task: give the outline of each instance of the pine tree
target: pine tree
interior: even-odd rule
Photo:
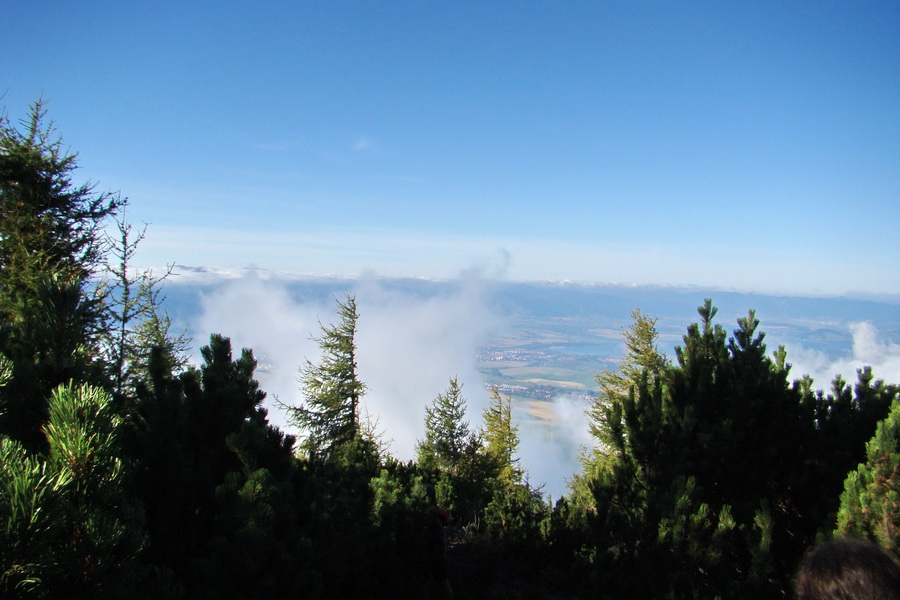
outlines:
[[[12,439],[0,437],[0,561],[0,593],[5,597],[122,597],[136,592],[140,563],[136,561],[145,541],[138,506],[128,492],[128,469],[122,458],[118,437],[122,421],[112,408],[107,394],[95,387],[68,385],[55,390],[49,402],[49,417],[45,429],[49,449],[46,454],[32,455]]]
[[[348,295],[343,302],[338,301],[338,324],[331,326],[321,325],[322,333],[315,340],[323,351],[320,361],[317,365],[308,360],[301,370],[300,382],[305,401],[301,407],[290,407],[289,412],[292,423],[300,428],[305,434],[304,446],[312,458],[326,458],[336,450],[361,440],[360,403],[365,391],[365,385],[358,379],[357,370],[355,337],[358,317],[355,298]]]
[[[840,495],[847,474],[867,459],[866,446],[875,433],[879,422],[886,418],[890,412],[892,404],[900,393],[900,387],[876,380],[870,366],[857,370],[857,383],[851,387],[840,375],[832,382],[831,392],[827,394],[821,391],[814,393],[810,390],[811,382],[801,389],[807,410],[813,413],[816,424],[816,445],[819,449],[819,459],[814,466],[818,472],[817,481],[821,484],[816,492],[819,497],[835,499]],[[837,504],[824,506],[822,517],[837,510]]]
[[[900,556],[900,400],[895,400],[891,411],[887,418],[878,424],[875,436],[867,443],[867,460],[847,476],[838,514],[837,534],[866,537],[878,543],[896,556]]]
[[[231,584],[237,598],[237,583],[245,573],[233,569],[234,553],[229,551],[227,539],[238,543],[244,534],[259,545],[246,544],[242,557],[259,568],[253,573],[270,577],[273,569],[282,568],[295,543],[285,538],[298,533],[292,526],[290,484],[297,471],[292,452],[293,439],[268,423],[266,410],[262,405],[265,395],[253,377],[256,363],[251,350],[245,349],[235,359],[229,338],[212,334],[209,345],[202,348],[203,364],[176,376],[160,347],[151,354],[147,381],[139,381],[136,391],[135,455],[142,461],[137,483],[146,509],[147,527],[151,537],[147,557],[154,564],[170,570],[184,583],[189,596],[204,597]],[[271,568],[262,566],[269,558],[273,561]]]
[[[614,566],[632,573],[628,579],[638,587],[618,590],[622,595],[693,595],[774,594],[787,587],[787,581],[772,574],[787,574],[814,533],[800,517],[803,508],[798,495],[808,481],[806,468],[814,424],[803,407],[799,392],[788,385],[783,349],[776,352],[774,361],[768,357],[754,312],[740,320],[730,341],[722,327],[713,323],[716,309],[708,299],[698,310],[701,320],[689,327],[682,346],[675,349],[679,364],[654,379],[647,370],[629,395],[605,411],[611,461],[589,480],[597,516],[597,551],[618,548],[616,556],[606,556]]]

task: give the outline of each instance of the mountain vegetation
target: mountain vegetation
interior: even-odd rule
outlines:
[[[184,337],[172,332],[160,293],[164,277],[135,272],[129,263],[138,242],[124,218],[125,199],[75,182],[76,157],[65,153],[38,101],[23,124],[0,119],[0,594],[5,598],[418,598],[454,596],[458,598],[790,598],[792,576],[807,547],[837,534],[869,538],[898,556],[900,390],[862,368],[853,387],[839,378],[828,391],[814,390],[808,378],[790,381],[784,348],[769,352],[752,309],[729,335],[706,299],[671,360],[658,351],[654,317],[635,309],[620,368],[598,374],[599,393],[587,416],[595,443],[584,451],[582,472],[573,474],[571,492],[551,505],[518,462],[518,432],[510,399],[495,391],[478,424],[467,417],[467,401],[456,378],[428,405],[415,461],[393,458],[365,418],[365,384],[357,377],[356,324],[366,314],[351,295],[337,302],[335,324],[322,324],[319,358],[298,368],[303,404],[287,408],[301,437],[287,435],[269,422],[252,350],[235,351],[224,335],[213,335],[201,350],[202,365],[187,364]],[[117,224],[117,239],[104,232]]]

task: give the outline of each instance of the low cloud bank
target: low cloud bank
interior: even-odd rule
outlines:
[[[490,394],[476,368],[475,353],[505,326],[504,317],[493,307],[491,285],[477,273],[468,273],[453,283],[428,292],[389,285],[375,276],[348,283],[348,292],[355,295],[359,314],[357,338],[359,377],[368,386],[362,408],[390,444],[389,452],[404,461],[413,458],[416,441],[424,435],[424,409],[448,386],[450,377],[457,377],[463,386],[471,428],[478,427]],[[318,362],[320,351],[312,336],[320,335],[320,323],[331,324],[335,318],[335,302],[326,296],[311,300],[292,295],[290,281],[249,273],[225,282],[201,298],[201,314],[194,322],[195,346],[204,345],[213,331],[230,337],[236,354],[244,347],[252,348],[260,366],[256,374],[268,396],[271,422],[291,432],[285,412],[276,407],[275,398],[290,406],[302,403],[298,380],[300,367],[308,360]],[[527,470],[532,483],[556,498],[566,491],[566,481],[582,468],[578,460],[580,449],[591,444],[587,418],[588,399],[575,395],[562,395],[552,400],[549,420],[536,419],[515,406],[514,418],[519,426],[521,466]],[[829,390],[836,373],[852,384],[860,367],[871,366],[876,378],[900,384],[900,345],[883,339],[872,322],[858,322],[849,326],[854,341],[849,355],[836,357],[795,344],[788,344],[788,361],[793,365],[790,376],[796,378],[809,373],[817,389]],[[192,359],[200,363],[199,352]]]
[[[470,274],[437,294],[425,295],[391,288],[373,277],[356,282],[348,291],[356,297],[358,312],[357,351],[359,378],[368,386],[362,408],[389,444],[389,453],[403,460],[413,459],[416,441],[424,436],[424,411],[437,395],[447,389],[451,377],[459,378],[467,404],[467,417],[473,430],[482,425],[482,413],[489,401],[489,392],[475,366],[475,355],[504,325],[504,318],[492,308],[490,284]],[[201,314],[195,321],[194,332],[197,347],[206,343],[210,333],[220,333],[231,338],[236,356],[243,347],[252,348],[260,366],[256,375],[267,394],[271,422],[294,433],[274,398],[288,405],[299,405],[303,399],[298,385],[299,369],[308,360],[318,362],[321,352],[312,337],[320,335],[320,323],[331,324],[336,319],[334,302],[302,301],[291,295],[289,282],[265,277],[252,272],[231,280],[201,298]],[[587,402],[578,396],[562,396],[552,401],[552,422],[539,422],[517,407],[513,416],[520,428],[520,460],[534,485],[545,485],[544,491],[556,498],[566,491],[566,481],[579,470],[578,456],[581,447],[589,443],[585,413]],[[199,352],[192,359],[199,364]]]
[[[487,285],[477,278],[462,279],[446,293],[424,298],[386,288],[374,279],[362,281],[355,293],[359,315],[357,340],[360,378],[368,387],[364,408],[378,423],[378,427],[390,443],[390,453],[404,460],[413,459],[416,440],[423,437],[425,408],[440,393],[447,389],[451,377],[456,377],[463,386],[463,395],[467,400],[467,417],[473,427],[480,422],[481,414],[489,399],[482,378],[475,368],[475,355],[504,320],[491,309]]]
[[[271,422],[287,430],[285,413],[276,406],[275,398],[288,405],[298,405],[301,399],[298,382],[299,368],[306,358],[318,356],[318,347],[310,336],[319,332],[319,319],[327,323],[334,311],[333,306],[308,302],[300,302],[291,296],[287,284],[276,280],[264,279],[254,272],[249,272],[242,277],[230,280],[215,291],[201,296],[201,313],[193,325],[196,347],[207,344],[210,334],[219,333],[231,339],[235,358],[242,348],[251,348],[259,364],[256,377],[268,395],[266,402]],[[199,352],[192,358],[196,365],[202,363]]]
[[[531,483],[537,486],[542,485],[545,496],[549,494],[554,500],[566,493],[568,480],[582,469],[579,460],[581,449],[593,445],[588,430],[588,420],[585,412],[589,407],[589,402],[586,398],[576,395],[563,395],[553,399],[549,407],[552,413],[552,421],[542,421],[526,415],[514,414],[514,418],[518,418],[521,466],[527,470]]]
[[[458,377],[468,402],[468,417],[473,426],[480,423],[481,413],[489,398],[475,366],[475,354],[504,321],[491,308],[488,283],[470,274],[437,294],[426,295],[392,289],[372,277],[357,282],[349,292],[355,296],[359,315],[356,340],[359,377],[368,386],[362,408],[390,444],[389,451],[402,460],[413,459],[416,440],[423,436],[425,407],[448,386],[450,377]],[[290,432],[285,413],[276,407],[273,396],[289,406],[303,402],[298,381],[300,365],[319,361],[320,351],[312,337],[321,334],[320,322],[327,325],[335,322],[335,303],[305,302],[291,296],[289,282],[262,278],[252,272],[226,284],[201,299],[201,315],[195,323],[195,340],[206,340],[213,331],[230,337],[236,352],[243,347],[252,348],[261,366],[256,375],[268,396],[271,421]]]
[[[874,376],[889,383],[900,383],[900,345],[882,339],[876,327],[871,322],[859,322],[848,325],[853,338],[852,348],[850,356],[832,357],[822,352],[805,348],[800,345],[796,347],[788,346],[788,361],[792,366],[789,377],[796,379],[808,374],[814,379],[814,389],[830,390],[832,382],[837,375],[841,375],[851,385],[857,381],[857,370],[871,365]]]

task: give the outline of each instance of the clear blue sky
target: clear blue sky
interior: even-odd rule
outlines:
[[[43,95],[66,143],[80,155],[81,175],[130,197],[132,219],[151,223],[142,259],[151,264],[266,268],[307,273],[450,276],[478,264],[508,278],[707,285],[792,293],[900,292],[900,2],[885,2],[171,2],[7,2],[3,10],[0,102],[12,119],[24,116],[28,103]]]

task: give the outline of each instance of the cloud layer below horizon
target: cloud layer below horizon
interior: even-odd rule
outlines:
[[[382,434],[391,454],[403,460],[413,459],[416,442],[423,436],[425,407],[447,388],[450,377],[459,378],[468,407],[467,417],[473,429],[481,426],[481,414],[490,397],[476,366],[476,353],[507,325],[504,317],[492,305],[489,281],[472,272],[437,294],[425,297],[385,287],[375,276],[348,283],[360,309],[356,342],[360,379],[368,386],[362,409]],[[201,298],[201,313],[194,325],[195,340],[206,339],[213,331],[231,337],[236,354],[242,347],[252,348],[260,366],[257,376],[269,397],[270,418],[274,424],[292,432],[285,413],[274,400],[295,406],[303,402],[298,379],[301,365],[317,361],[321,353],[313,337],[335,318],[335,302],[296,299],[284,281],[263,278],[252,272],[231,280]],[[583,397],[561,395],[551,401],[552,422],[541,422],[517,406],[514,412],[521,436],[520,457],[533,485],[547,484],[544,491],[556,497],[565,492],[566,481],[580,468],[577,458],[580,448],[590,444]],[[835,357],[797,345],[787,345],[792,378],[807,374],[813,376],[816,388],[827,389],[837,373],[853,385],[857,369],[869,364],[877,378],[900,383],[900,345],[883,339],[873,323],[862,322],[849,325],[854,342],[846,355]]]

